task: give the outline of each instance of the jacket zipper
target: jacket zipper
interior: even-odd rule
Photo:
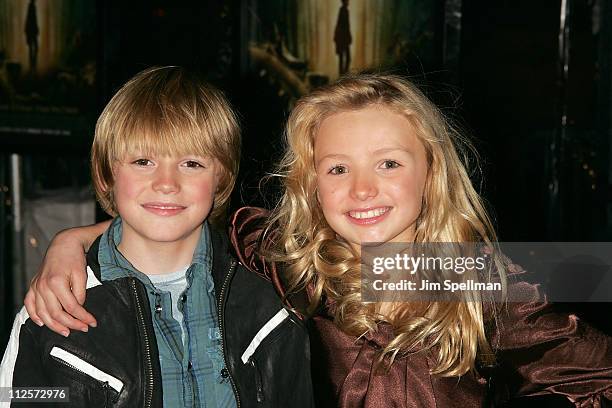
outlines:
[[[55,356],[51,356],[54,360],[76,372],[80,373],[98,383],[101,387],[104,392],[105,400],[104,407],[107,408],[109,403],[110,391],[111,388],[108,381],[102,381],[95,378],[73,365]]]
[[[77,355],[62,348],[57,346],[53,346],[49,353],[52,358],[60,362],[76,371],[81,373],[88,377],[93,379],[100,383],[108,383],[118,394],[122,391],[124,384],[121,380],[99,369]]]
[[[102,384],[102,388],[104,389],[105,398],[104,407],[107,408],[109,407],[109,393],[110,395],[109,389],[110,387],[107,381]]]
[[[261,376],[255,360],[252,356],[249,361],[251,365],[255,371],[256,387],[256,398],[258,403],[262,403],[264,400],[263,388]]]
[[[191,393],[192,406],[196,408],[198,401],[198,397],[196,389],[197,389],[197,380],[193,377],[195,377],[192,370],[191,355],[189,355],[188,371]],[[187,338],[190,338],[191,334],[190,333],[189,326],[187,323],[188,319],[187,312],[184,307],[182,310],[183,315],[183,319],[185,323],[185,327],[187,332]],[[187,290],[186,288],[181,294],[180,298],[184,295]],[[183,353],[189,353],[189,350],[183,350]]]
[[[138,294],[135,278],[131,278],[130,282],[135,299],[137,308],[138,321],[142,329],[142,333],[144,342],[145,353],[146,382],[146,386],[148,386],[145,390],[145,402],[144,407],[147,408],[152,406],[153,390],[154,386],[153,369],[150,352],[150,342],[144,318],[143,307],[142,307],[140,298]]]
[[[240,408],[240,401],[237,389],[228,366],[226,356],[225,338],[224,329],[224,314],[225,292],[230,279],[233,275],[236,265],[236,261],[232,260],[228,273],[227,273],[221,288],[220,296],[220,300],[217,306],[218,312],[218,317],[219,325],[220,329],[223,359],[234,394],[236,398],[237,408]]]

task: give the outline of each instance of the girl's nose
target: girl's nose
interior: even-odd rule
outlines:
[[[378,194],[378,189],[376,185],[376,180],[372,176],[365,174],[361,174],[357,173],[354,177],[351,190],[351,196],[358,200],[364,201],[374,197]]]

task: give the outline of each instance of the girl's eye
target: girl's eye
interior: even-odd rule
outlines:
[[[188,160],[190,161],[186,161],[184,164],[185,167],[194,168],[205,167],[200,163],[199,162],[192,160]]]
[[[339,175],[344,174],[348,172],[348,169],[344,166],[340,165],[336,165],[329,170],[328,174]]]
[[[399,167],[400,165],[399,163],[393,160],[385,160],[382,164],[382,168],[387,169],[391,169]]]
[[[149,166],[153,164],[150,159],[140,158],[142,159],[137,159],[132,162],[134,164],[138,166]]]

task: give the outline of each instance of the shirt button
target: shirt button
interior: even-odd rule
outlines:
[[[182,303],[185,303],[187,299],[187,298],[186,294],[182,294],[184,295],[181,295],[180,300]]]
[[[229,376],[229,370],[228,372],[227,368],[223,368],[221,371],[221,377],[224,378],[228,378]]]
[[[163,310],[161,305],[156,305],[155,310],[157,313],[161,313],[162,311]]]
[[[188,370],[191,370],[192,368],[192,364],[190,360],[188,363]]]

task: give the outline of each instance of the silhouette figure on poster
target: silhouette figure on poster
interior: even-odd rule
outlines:
[[[349,0],[341,0],[342,5],[339,10],[337,22],[334,35],[334,41],[336,46],[336,50],[339,60],[339,74],[342,75],[348,72],[351,60],[350,51],[350,46],[352,42],[352,38],[350,30],[349,12],[348,9]]]
[[[30,0],[28,8],[27,15],[25,23],[25,33],[28,46],[29,50],[29,54],[30,70],[35,71],[37,63],[38,43],[39,28],[37,22],[37,14],[35,0]]]

